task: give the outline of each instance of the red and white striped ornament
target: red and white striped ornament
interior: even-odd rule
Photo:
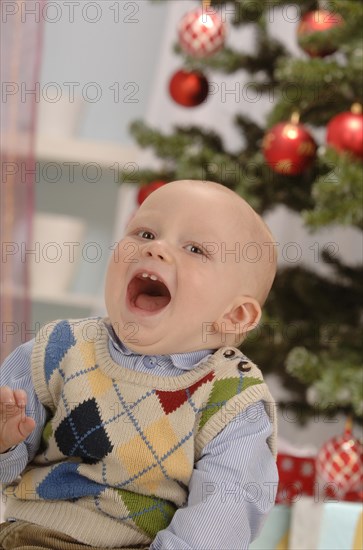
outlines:
[[[178,30],[179,43],[183,50],[188,54],[197,58],[203,58],[208,57],[214,54],[222,48],[223,48],[226,34],[226,26],[217,13],[209,8],[206,4],[202,7],[192,11],[184,15],[180,22]]]
[[[359,440],[352,435],[351,421],[348,420],[343,434],[327,441],[320,450],[316,458],[316,472],[319,478],[328,484],[325,493],[332,493],[327,496],[342,497],[349,492],[362,490],[363,480],[363,445]]]

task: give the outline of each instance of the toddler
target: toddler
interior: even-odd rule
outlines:
[[[234,550],[248,548],[273,505],[277,484],[275,411],[273,401],[259,369],[238,348],[247,333],[258,324],[262,306],[270,290],[277,268],[273,238],[263,221],[241,197],[218,183],[187,180],[169,183],[151,194],[135,213],[110,260],[105,285],[106,318],[56,321],[45,326],[32,341],[22,345],[8,357],[1,369],[0,420],[0,481],[5,485],[5,522],[0,525],[0,547],[4,549],[43,549],[76,550],[109,548],[165,550]]]

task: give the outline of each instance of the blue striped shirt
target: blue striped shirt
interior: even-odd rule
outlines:
[[[258,534],[267,515],[274,503],[278,479],[276,464],[266,441],[272,431],[270,422],[261,401],[240,413],[205,447],[201,457],[195,464],[189,487],[188,501],[185,506],[177,510],[169,526],[158,533],[150,547],[151,550],[232,550],[247,549],[250,543]],[[43,428],[47,418],[47,412],[36,396],[31,379],[30,364],[34,339],[16,349],[6,360],[0,370],[0,385],[7,385],[14,389],[24,389],[28,394],[27,414],[33,417],[37,425],[28,438],[13,449],[0,455],[0,482],[7,483],[13,481],[33,458],[39,446]],[[212,350],[207,350],[167,356],[144,356],[133,352],[126,347],[110,332],[109,349],[114,361],[128,368],[142,372],[149,372],[152,368],[153,374],[163,376],[177,376],[192,368],[209,356]]]

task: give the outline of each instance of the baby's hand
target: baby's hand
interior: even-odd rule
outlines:
[[[34,420],[26,415],[25,408],[27,401],[27,395],[25,391],[20,389],[14,390],[7,386],[2,386],[0,389],[0,453],[3,453],[13,446],[14,446],[25,440],[34,429],[36,424]]]

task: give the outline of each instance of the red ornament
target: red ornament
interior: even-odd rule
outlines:
[[[297,175],[301,173],[310,166],[314,159],[317,147],[313,138],[303,125],[298,123],[293,119],[289,122],[283,122],[276,125],[268,131],[263,140],[263,153],[268,164],[275,172],[286,175]]]
[[[207,8],[200,8],[187,13],[180,22],[178,32],[180,45],[185,52],[190,55],[198,58],[202,58],[210,56],[217,52],[223,47],[226,33],[226,28],[219,15],[213,11]]]
[[[363,118],[362,109],[359,104],[354,104],[350,112],[344,112],[339,114],[332,118],[327,127],[327,144],[339,151],[345,151],[350,152],[362,159],[363,159]]]
[[[137,201],[140,206],[150,194],[159,188],[167,183],[167,182],[159,180],[160,181],[156,180],[156,181],[151,182],[148,184],[144,185],[139,189],[137,197]]]
[[[363,445],[359,440],[353,437],[351,429],[351,422],[348,422],[343,434],[326,442],[320,450],[316,459],[316,471],[321,480],[327,484],[324,491],[327,495],[336,498],[342,497],[349,492],[356,491],[362,491],[363,485]]]
[[[178,70],[172,77],[169,84],[169,88],[170,94],[174,101],[179,104],[186,107],[192,107],[200,105],[207,97],[209,89],[209,85],[207,79],[201,72],[192,71]]]
[[[303,46],[300,39],[316,32],[322,32],[341,25],[344,23],[344,19],[337,13],[326,10],[315,10],[307,13],[303,16],[298,26],[297,35],[299,46],[312,57],[323,57],[331,54],[335,52],[336,48],[328,44],[321,46]]]

